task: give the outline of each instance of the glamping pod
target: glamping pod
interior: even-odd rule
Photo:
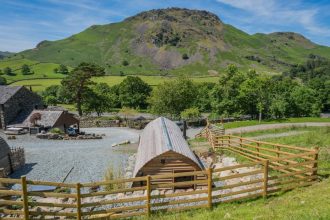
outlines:
[[[135,167],[133,175],[137,177],[149,175],[153,175],[170,174],[184,172],[200,171],[204,169],[203,165],[196,155],[191,150],[188,144],[184,138],[180,129],[173,121],[163,117],[159,117],[148,124],[140,135],[140,140],[137,154]],[[206,176],[190,176],[186,177],[179,177],[155,180],[152,180],[152,184],[163,183],[171,183],[185,181],[190,181],[196,179],[204,179]],[[134,182],[133,187],[141,186],[146,184],[145,180],[140,182]]]

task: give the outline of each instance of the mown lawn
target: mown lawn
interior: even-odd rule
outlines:
[[[171,214],[156,214],[150,219],[165,220],[218,220],[222,219],[239,220],[323,220],[330,219],[330,193],[330,179],[327,179],[308,187],[296,189],[290,192],[284,193],[281,195],[270,197],[267,200],[259,199],[252,201],[239,202],[228,204],[220,204],[215,206],[212,211],[204,209]],[[148,219],[146,218],[138,218],[141,219]]]
[[[240,127],[257,125],[262,124],[267,124],[286,123],[293,123],[312,122],[330,122],[330,118],[309,117],[308,117],[302,117],[298,118],[292,118],[273,120],[262,120],[260,124],[258,120],[243,121],[239,121],[224,123],[224,127],[227,129],[236,128]]]
[[[248,200],[241,202],[237,202],[229,204],[218,204],[211,211],[207,209],[202,209],[170,214],[159,213],[154,215],[151,219],[166,220],[189,220],[193,219],[204,220],[233,219],[231,220],[275,220],[279,219],[288,220],[322,220],[330,219],[330,190],[330,127],[308,127],[306,128],[290,128],[264,131],[262,134],[271,133],[280,133],[295,130],[300,131],[304,130],[307,133],[284,137],[264,139],[266,141],[277,143],[293,145],[311,148],[316,146],[320,147],[319,162],[319,168],[318,172],[320,177],[320,182],[308,187],[301,188],[274,196],[270,196],[267,200],[260,199],[254,200]],[[193,142],[206,141],[203,139],[199,139]],[[254,135],[258,133],[246,133]],[[230,155],[235,157],[235,154]]]

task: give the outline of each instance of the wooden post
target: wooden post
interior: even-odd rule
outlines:
[[[269,164],[269,160],[264,160],[264,178],[263,193],[263,198],[265,199],[267,198],[268,182],[268,172]]]
[[[151,177],[149,174],[146,178],[148,179],[146,179],[147,181],[147,205],[146,203],[147,211],[147,216],[150,217],[151,213]]]
[[[319,147],[314,147],[315,152],[314,157],[313,159],[317,162],[314,163],[313,164],[313,168],[316,168],[316,170],[312,172],[312,175],[317,175],[318,161],[317,161],[318,159]]]
[[[279,151],[281,150],[281,147],[279,146],[275,146],[277,147],[277,151]],[[277,153],[277,157],[279,158],[280,157],[280,153],[278,152]]]
[[[211,210],[212,208],[212,168],[209,168],[208,171],[208,176],[207,174],[208,182],[208,206]]]
[[[230,147],[231,143],[231,136],[228,136],[228,147]]]
[[[28,193],[27,189],[26,176],[22,176],[21,178],[22,192],[23,208],[24,216],[24,220],[29,220],[29,215],[28,198]]]
[[[81,204],[81,184],[79,183],[76,184],[77,198],[76,197],[77,201],[77,220],[81,220],[82,219]]]
[[[240,139],[240,147],[242,147],[242,136]]]
[[[257,156],[259,160],[260,154],[259,155],[260,150],[259,147],[260,149],[260,144],[261,143],[257,142],[257,153],[258,151]]]

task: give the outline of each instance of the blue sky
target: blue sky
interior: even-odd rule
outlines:
[[[210,11],[218,15],[223,22],[230,24],[242,30],[251,34],[259,32],[264,33],[268,33],[278,31],[291,31],[300,33],[315,42],[319,44],[330,46],[330,0],[256,0],[0,0],[0,51],[11,51],[16,52],[27,49],[34,48],[36,44],[43,40],[58,40],[79,32],[94,24],[105,24],[120,21],[127,17],[142,11],[159,8],[176,7],[182,7],[194,9],[201,9]]]

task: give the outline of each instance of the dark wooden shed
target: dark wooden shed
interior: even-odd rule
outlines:
[[[135,167],[133,175],[136,177],[149,175],[170,174],[184,172],[199,171],[204,169],[203,165],[196,155],[191,150],[187,142],[183,137],[181,130],[173,121],[163,117],[159,117],[148,124],[140,135],[140,140],[137,154]],[[196,176],[184,177],[170,178],[153,181],[153,183],[170,183],[203,178],[203,176],[200,177]],[[134,182],[132,186],[140,186],[146,183],[144,182]]]

